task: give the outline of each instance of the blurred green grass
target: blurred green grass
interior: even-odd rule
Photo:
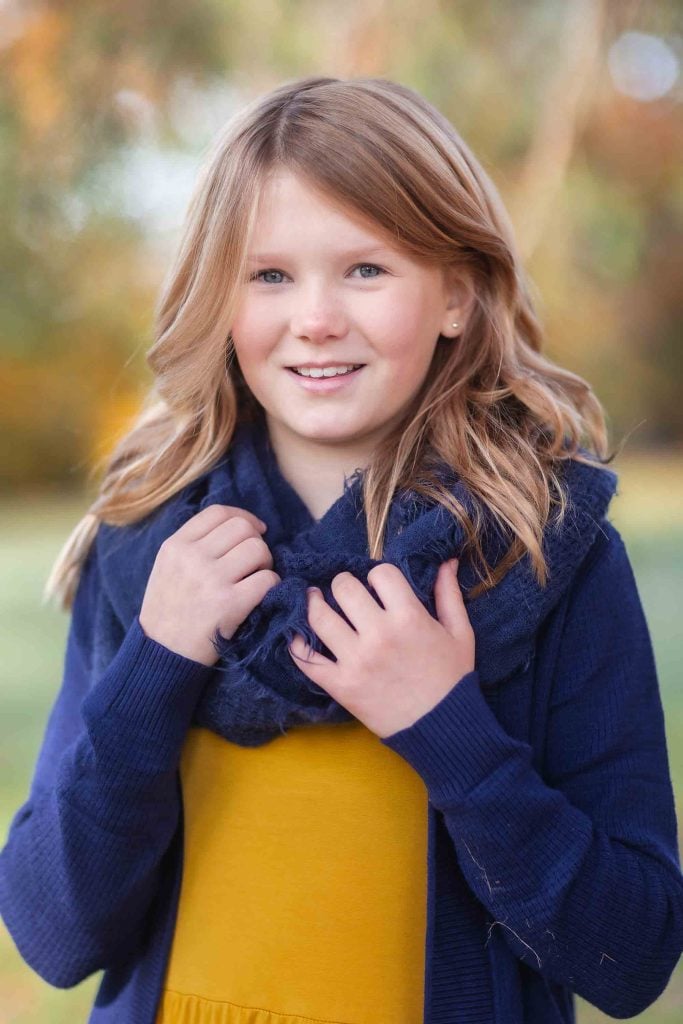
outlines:
[[[51,606],[41,606],[41,590],[55,556],[73,525],[86,509],[85,497],[39,494],[0,503],[0,563],[5,584],[0,591],[0,618],[4,625],[3,650],[0,684],[0,830],[4,844],[12,815],[25,800],[48,713],[59,688],[69,618]],[[683,454],[649,454],[622,460],[614,467],[619,475],[619,488],[610,510],[610,518],[622,534],[628,548],[652,636],[665,711],[668,749],[681,834],[683,781],[683,687],[679,684],[682,661],[678,618],[683,577]],[[0,922],[0,1004],[5,1024],[74,1024],[87,1018],[102,974],[93,975],[71,991],[53,989],[32,972],[19,955],[4,927]],[[652,1007],[633,1020],[656,1024],[673,1024],[683,1017],[683,971],[679,965],[667,989]],[[599,1024],[610,1019],[579,998],[577,1003],[579,1024]]]

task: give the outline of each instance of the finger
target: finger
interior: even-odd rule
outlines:
[[[334,663],[319,652],[314,651],[300,634],[295,635],[288,647],[290,657],[306,676],[329,692],[329,685],[328,681],[330,669],[334,667]]]
[[[343,572],[336,575],[331,582],[332,593],[339,606],[350,621],[355,630],[359,632],[363,626],[371,629],[375,621],[384,611],[370,593],[362,582],[350,572]]]
[[[422,604],[415,594],[410,584],[399,567],[392,563],[386,562],[372,568],[369,572],[367,578],[380,599],[386,610],[398,611],[402,609],[414,608],[416,604],[422,609]]]
[[[356,631],[343,620],[327,603],[321,591],[317,588],[309,588],[308,595],[308,621],[320,639],[338,660],[344,649],[358,637]]]
[[[261,532],[256,530],[249,520],[240,516],[234,516],[229,519],[219,523],[214,529],[193,543],[200,545],[204,554],[216,559],[226,556],[230,558],[235,551],[244,544],[251,551],[252,557],[256,554],[261,558],[263,552],[267,551],[270,557],[270,550]]]
[[[458,577],[459,567],[459,559],[453,558],[440,564],[435,583],[444,594],[457,597],[464,604],[462,591]]]
[[[439,621],[453,636],[462,622],[463,615],[467,615],[461,588],[457,578],[458,560],[453,559],[440,565],[434,587],[435,606]]]
[[[215,503],[207,506],[182,525],[176,533],[183,536],[185,540],[194,541],[200,539],[210,532],[217,526],[231,518],[238,516],[247,521],[262,534],[267,529],[267,525],[251,512],[236,506],[223,505]]]

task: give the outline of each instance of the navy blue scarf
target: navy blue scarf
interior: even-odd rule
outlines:
[[[125,630],[139,610],[159,544],[189,518],[212,502],[249,509],[269,526],[264,538],[272,553],[275,571],[281,578],[228,641],[214,633],[219,660],[195,710],[193,724],[203,726],[242,746],[259,746],[296,725],[349,721],[354,717],[300,670],[286,648],[298,632],[319,652],[334,657],[307,624],[307,586],[319,586],[329,604],[346,619],[331,592],[330,581],[341,571],[350,571],[373,592],[366,578],[370,569],[379,562],[369,557],[362,499],[362,475],[359,471],[345,481],[344,493],[317,522],[278,467],[263,421],[240,424],[225,459],[141,523],[124,528],[101,525],[98,543],[107,566],[104,575],[110,601]],[[616,473],[569,460],[562,463],[562,480],[570,502],[563,524],[547,524],[543,544],[550,576],[545,588],[536,583],[528,554],[511,569],[497,586],[472,600],[467,593],[480,579],[468,557],[461,560],[458,577],[476,642],[475,663],[483,686],[495,683],[512,673],[530,656],[539,626],[564,593],[594,539],[617,485]],[[435,616],[433,587],[440,563],[461,554],[466,534],[449,511],[408,490],[393,498],[382,561],[397,564],[428,611]],[[495,566],[511,542],[482,506],[486,527],[481,541],[489,564]],[[444,466],[438,470],[440,478],[471,513],[476,501],[454,470]]]

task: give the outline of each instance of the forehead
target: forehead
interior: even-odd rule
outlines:
[[[336,199],[315,182],[288,169],[281,168],[266,177],[262,183],[257,200],[256,217],[247,256],[251,262],[273,261],[290,257],[299,251],[304,254],[315,249],[316,257],[346,260],[373,258],[378,260],[390,258],[410,263],[426,272],[443,276],[444,268],[439,263],[412,252],[387,228],[368,217],[366,213]]]
[[[384,226],[373,221],[364,213],[337,199],[303,176],[287,170],[280,170],[269,175],[261,185],[256,205],[253,239],[284,234],[292,241],[302,234],[314,234],[317,227],[321,234],[329,233],[332,221],[335,234],[327,237],[332,243],[337,237],[341,243],[365,247],[369,245],[388,251],[396,251],[400,248],[397,240]],[[296,226],[296,233],[292,233],[292,220]]]

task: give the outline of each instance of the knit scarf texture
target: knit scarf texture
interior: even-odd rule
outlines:
[[[561,478],[569,502],[563,523],[547,522],[542,541],[550,577],[543,588],[536,582],[528,553],[512,567],[495,587],[470,600],[467,592],[480,580],[468,556],[463,556],[464,530],[449,510],[409,489],[398,492],[392,501],[382,560],[370,559],[362,497],[362,470],[345,479],[344,491],[318,522],[280,470],[262,419],[239,424],[223,460],[140,522],[122,527],[100,524],[97,541],[104,586],[120,628],[104,630],[95,660],[102,668],[113,655],[122,635],[140,610],[149,576],[160,544],[191,517],[214,502],[250,510],[269,526],[263,537],[273,556],[273,568],[282,580],[271,588],[229,639],[212,634],[219,658],[196,706],[192,722],[244,747],[261,746],[294,726],[346,722],[355,717],[303,673],[287,649],[297,632],[316,650],[334,660],[334,656],[315,634],[307,619],[307,586],[319,586],[328,604],[349,623],[332,594],[331,582],[337,574],[348,570],[375,596],[366,576],[372,567],[386,561],[398,566],[423,606],[436,618],[433,588],[441,562],[462,555],[457,578],[475,637],[475,665],[482,687],[497,684],[520,668],[531,656],[539,627],[564,594],[594,540],[617,485],[617,474],[570,460],[561,462]],[[505,533],[450,466],[441,465],[438,476],[471,513],[478,504],[487,524],[481,540],[489,564],[495,566],[510,545],[511,533]]]

